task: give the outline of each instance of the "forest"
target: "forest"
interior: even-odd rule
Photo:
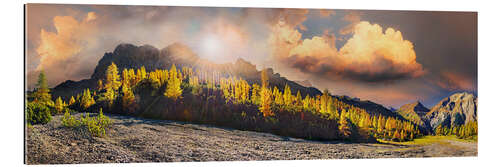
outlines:
[[[292,93],[289,86],[279,87],[270,87],[267,71],[262,69],[260,81],[252,84],[244,79],[215,71],[209,71],[172,65],[170,69],[159,69],[148,71],[143,67],[136,69],[131,68],[120,71],[115,64],[111,63],[107,68],[105,78],[98,80],[97,89],[88,89],[70,98],[52,97],[44,72],[40,73],[36,89],[28,94],[26,113],[26,119],[28,126],[35,124],[43,124],[50,121],[52,115],[62,115],[63,126],[70,128],[83,127],[93,136],[102,137],[106,135],[106,130],[112,123],[105,114],[114,114],[156,119],[170,120],[212,125],[237,129],[271,133],[278,135],[314,140],[340,140],[356,142],[375,142],[379,140],[384,140],[400,142],[409,141],[427,135],[455,135],[461,138],[470,138],[477,135],[477,121],[471,122],[463,125],[447,127],[440,126],[429,132],[408,120],[380,114],[370,114],[363,109],[343,102],[333,97],[328,90],[324,90],[321,95],[314,96],[300,92]],[[71,115],[78,112],[87,114],[77,119]],[[87,113],[96,113],[91,115]]]

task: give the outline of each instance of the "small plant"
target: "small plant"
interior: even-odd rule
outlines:
[[[75,119],[75,117],[70,114],[69,111],[70,110],[66,110],[66,112],[65,112],[63,117],[61,118],[62,124],[63,126],[68,127],[74,128],[79,127],[81,123],[80,122],[79,120]]]
[[[109,127],[112,123],[112,121],[106,116],[102,113],[102,107],[98,115],[99,116],[91,117],[89,113],[83,114],[82,115],[78,121],[75,117],[71,116],[69,112],[67,111],[61,119],[62,121],[62,125],[66,127],[70,127],[74,128],[79,127],[86,127],[86,128],[92,136],[99,137],[105,136],[107,134],[106,133],[105,129]]]

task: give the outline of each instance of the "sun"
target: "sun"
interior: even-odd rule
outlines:
[[[202,39],[202,45],[203,53],[211,57],[213,57],[217,56],[218,53],[219,55],[221,48],[222,50],[222,42],[217,36],[213,35],[208,35]]]

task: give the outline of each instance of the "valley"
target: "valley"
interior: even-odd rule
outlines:
[[[113,163],[136,162],[171,162],[194,161],[221,161],[244,160],[286,160],[371,158],[431,157],[468,156],[477,156],[477,142],[473,142],[440,136],[433,136],[417,139],[413,142],[375,143],[354,143],[338,141],[323,142],[292,138],[263,133],[180,122],[161,120],[153,120],[123,116],[109,115],[114,122],[110,128],[106,137],[100,138],[94,138],[83,132],[61,127],[60,116],[56,116],[50,123],[43,125],[35,125],[27,130],[27,150],[26,159],[28,164],[57,164],[80,163]]]

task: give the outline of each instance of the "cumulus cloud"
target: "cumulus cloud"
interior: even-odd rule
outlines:
[[[322,36],[315,36],[309,39],[301,39],[302,34],[296,30],[287,25],[279,24],[273,28],[273,32],[268,41],[273,47],[272,55],[292,67],[299,69],[303,72],[315,75],[328,76],[333,80],[344,79],[350,79],[363,82],[384,82],[417,77],[421,76],[424,72],[423,68],[416,60],[416,55],[411,42],[403,39],[401,32],[397,31],[392,28],[388,28],[384,31],[379,25],[366,22],[360,22],[354,28],[353,35],[339,51],[335,46],[335,35],[327,33]]]
[[[344,27],[345,28],[340,29],[339,33],[342,35],[346,35],[354,32],[355,27],[360,21],[361,23],[361,13],[356,11],[351,11],[343,17],[343,20],[351,23],[349,25]]]
[[[40,56],[40,61],[36,68],[36,72],[43,70],[47,73],[50,73],[49,77],[49,83],[52,83],[56,81],[60,81],[78,72],[78,66],[74,66],[80,58],[78,56],[80,52],[88,46],[96,44],[95,43],[94,39],[88,37],[96,31],[96,25],[94,21],[97,17],[95,13],[89,12],[86,17],[86,18],[81,21],[76,20],[73,16],[57,16],[53,18],[53,23],[56,30],[55,32],[51,32],[44,29],[40,30],[40,43],[35,52]]]

